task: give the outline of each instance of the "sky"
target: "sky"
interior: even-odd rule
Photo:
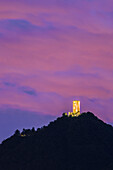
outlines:
[[[45,124],[59,116],[64,112],[72,111],[72,100],[81,100],[81,112],[85,112],[90,111],[107,123],[113,124],[113,0],[26,0],[6,0],[4,1],[0,0],[0,131],[1,135],[0,140],[8,137],[17,129],[36,127],[36,128]]]

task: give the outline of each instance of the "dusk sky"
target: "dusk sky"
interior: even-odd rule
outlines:
[[[100,118],[108,123],[113,124],[113,0],[18,0],[0,0],[0,135],[1,133],[0,141],[12,134],[17,129],[36,127],[36,128],[45,124],[59,116],[64,112],[72,111],[72,100],[81,100],[81,112],[90,111]]]

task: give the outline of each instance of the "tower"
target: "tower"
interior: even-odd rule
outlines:
[[[64,113],[64,115],[68,116],[77,117],[80,115],[80,101],[79,101],[75,100],[77,101],[73,101],[73,112]]]
[[[79,116],[80,114],[80,101],[73,101],[73,116]]]

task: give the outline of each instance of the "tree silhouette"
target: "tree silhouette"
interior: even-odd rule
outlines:
[[[20,131],[17,129],[14,134],[16,136],[20,136]]]

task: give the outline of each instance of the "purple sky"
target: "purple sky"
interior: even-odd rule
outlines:
[[[81,100],[81,111],[91,111],[101,119],[112,124],[113,122],[113,42],[113,0],[31,0],[8,0],[2,1],[0,0],[0,119],[1,139],[11,134],[18,128],[28,128],[32,126],[41,126],[65,112],[72,110],[72,100]]]

